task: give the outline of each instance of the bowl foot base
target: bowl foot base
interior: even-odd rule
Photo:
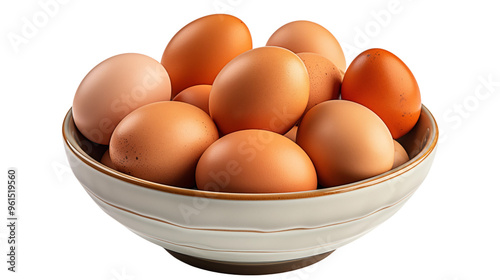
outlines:
[[[331,254],[334,250],[332,251],[312,256],[303,258],[284,261],[253,263],[232,262],[212,260],[185,255],[171,250],[165,249],[175,258],[185,263],[195,267],[211,271],[229,274],[246,275],[258,275],[278,273],[290,271],[302,268],[313,264],[322,260]]]

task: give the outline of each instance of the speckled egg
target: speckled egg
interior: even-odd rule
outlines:
[[[146,180],[175,186],[191,188],[195,186],[195,169],[198,160],[207,147],[218,139],[218,131],[212,119],[202,110],[190,104],[174,101],[167,101],[149,104],[134,111],[125,117],[118,125],[112,135],[109,148],[111,160],[116,167],[118,171]]]

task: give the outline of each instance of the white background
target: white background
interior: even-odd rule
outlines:
[[[448,2],[399,0],[357,1],[262,1],[238,0],[172,1],[29,1],[1,1],[0,8],[1,176],[0,217],[6,217],[6,168],[17,167],[19,178],[18,273],[6,272],[7,237],[6,218],[0,225],[0,279],[62,279],[129,280],[195,278],[210,279],[249,279],[241,276],[224,275],[193,268],[173,258],[161,248],[138,237],[101,211],[84,191],[70,171],[64,154],[61,127],[63,117],[71,105],[74,93],[84,75],[99,62],[113,55],[126,52],[142,53],[159,60],[168,41],[182,26],[199,17],[216,12],[226,12],[237,16],[247,24],[253,36],[255,47],[263,46],[275,29],[288,22],[301,19],[312,20],[328,28],[343,46],[348,63],[362,50],[373,47],[385,48],[399,56],[411,68],[419,83],[423,102],[439,121],[441,137],[433,167],[418,191],[396,215],[367,235],[339,249],[326,259],[313,266],[293,272],[255,277],[259,279],[422,279],[433,280],[500,279],[500,203],[499,162],[500,50],[498,5],[493,1]],[[28,24],[34,24],[27,34],[22,34]],[[57,3],[48,10],[42,3]]]

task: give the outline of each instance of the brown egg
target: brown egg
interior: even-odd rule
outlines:
[[[166,101],[146,105],[134,111],[125,117],[116,128],[111,138],[109,151],[111,159],[117,170],[136,177],[155,182],[182,187],[193,187],[195,183],[195,169],[198,160],[207,147],[213,143],[218,137],[217,129],[211,118],[202,110],[192,105],[186,103],[173,101]]]
[[[312,108],[304,117],[299,126],[297,134],[297,144],[303,148],[312,160],[316,169],[320,185],[327,187],[336,186],[362,180],[382,173],[391,169],[394,159],[394,145],[390,132],[381,119],[369,109],[359,104],[350,101],[340,100],[331,100],[319,104]]]
[[[113,169],[117,169],[116,168],[112,162],[109,153],[109,149],[105,151],[105,152],[101,158],[100,162],[105,165]]]
[[[284,25],[274,32],[267,42],[266,46],[278,46],[286,48],[296,53],[307,52],[312,52],[322,55],[334,63],[342,73],[345,72],[346,66],[346,62],[344,54],[340,45],[334,36],[324,27],[316,23],[308,21],[294,21]]]
[[[421,98],[419,88],[415,78],[410,70],[403,61],[389,51],[381,49],[370,49],[363,52],[355,58],[346,71],[341,90],[342,99],[356,102],[369,108],[377,114],[387,125],[394,139],[399,138],[409,132],[417,122],[420,115],[421,107]]]
[[[277,47],[261,47],[245,52],[228,63],[220,72],[213,84],[209,100],[209,112],[223,135],[239,130],[248,129],[264,129],[284,134],[294,125],[304,112],[308,101],[309,93],[309,79],[306,68],[298,56],[286,49]]]
[[[296,133],[297,135],[298,126],[294,126],[285,134],[283,135],[288,138],[294,142],[296,142]]]
[[[78,88],[74,97],[72,111],[75,123],[79,131],[88,139],[97,143],[107,145],[113,131],[122,118],[132,111],[142,106],[153,102],[170,100],[171,94],[171,88],[169,76],[161,64],[152,58],[141,54],[127,53],[114,56],[105,60],[93,68],[82,81]]]
[[[252,129],[238,131],[224,136],[211,145],[203,154],[198,163],[196,171],[196,181],[198,189],[210,191],[241,193],[280,193],[313,190],[317,188],[317,180],[314,167],[308,156],[299,146],[282,135],[269,131]]]
[[[394,141],[394,160],[393,164],[392,169],[397,167],[403,164],[408,161],[409,161],[409,157],[406,151],[402,145],[398,142],[396,140],[392,140]]]
[[[209,96],[211,89],[212,85],[196,85],[190,87],[183,90],[178,94],[174,97],[173,101],[179,101],[191,104],[203,110],[209,115]]]
[[[332,62],[321,55],[314,53],[298,53],[299,58],[304,62],[308,72],[310,83],[310,88],[308,104],[304,113],[304,114],[312,107],[322,102],[329,100],[338,99],[340,94],[340,88],[342,81],[342,75],[339,70]]]
[[[238,55],[252,48],[252,41],[250,33],[246,25],[239,19],[233,16],[225,14],[213,14],[198,19],[190,23],[177,32],[168,44],[163,54],[161,62],[169,74],[172,82],[172,94],[174,96],[184,89],[194,85],[203,84],[212,84],[219,71],[232,59]]]

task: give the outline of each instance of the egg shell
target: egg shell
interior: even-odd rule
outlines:
[[[295,143],[282,135],[269,131],[252,129],[238,131],[224,136],[211,145],[203,154],[198,163],[196,171],[196,182],[199,190],[239,193],[280,193],[313,190],[317,188],[317,180],[314,165],[304,151]]]
[[[105,165],[113,169],[117,169],[116,168],[112,162],[109,154],[109,150],[108,148],[102,156],[100,162]]]
[[[298,126],[294,126],[285,134],[283,135],[288,138],[294,142],[296,142],[296,133],[297,135]]]
[[[342,81],[342,75],[339,70],[332,62],[321,55],[314,53],[298,53],[297,55],[304,63],[307,69],[310,82],[310,87],[308,103],[306,108],[304,114],[315,105],[328,100],[338,99],[340,94],[340,88]]]
[[[339,43],[329,30],[318,24],[310,21],[301,20],[285,24],[274,32],[269,39],[266,45],[269,46],[278,46],[286,48],[296,53],[311,52],[322,55],[334,63],[336,67],[338,67],[342,73],[345,72],[346,66],[346,60],[342,49]]]
[[[409,161],[409,157],[406,151],[402,145],[398,142],[396,140],[392,140],[394,141],[394,160],[393,164],[392,169],[397,167],[403,164],[408,161]]]
[[[183,90],[178,94],[174,97],[173,101],[179,101],[191,104],[203,110],[209,115],[209,97],[212,85],[196,85],[190,87]]]
[[[223,135],[239,130],[248,129],[263,129],[283,134],[287,132],[297,121],[302,115],[307,105],[309,94],[309,79],[306,67],[297,55],[286,49],[278,47],[261,47],[246,52],[235,58],[222,69],[213,84],[209,99],[209,112]]]
[[[72,110],[75,124],[80,132],[88,139],[94,142],[105,145],[109,144],[110,137],[117,124],[128,114],[139,107],[153,102],[171,100],[171,86],[169,76],[161,64],[152,58],[145,55],[134,53],[127,53],[111,57],[101,62],[88,73],[79,85],[74,97]]]
[[[195,169],[198,160],[207,147],[211,145],[218,137],[217,129],[211,118],[202,110],[190,104],[174,101],[165,101],[146,105],[134,111],[125,117],[116,128],[111,138],[109,150],[111,159],[118,171],[143,179],[159,183],[176,186],[190,188],[195,185]]]
[[[316,169],[320,186],[329,187],[350,183],[368,178],[390,170],[394,160],[394,145],[390,132],[381,119],[369,109],[359,104],[350,101],[340,100],[331,100],[319,104],[312,108],[303,118],[298,128],[296,142],[304,149],[311,159]]]
[[[162,57],[161,62],[169,74],[172,82],[172,92],[174,96],[184,89],[194,85],[203,84],[212,84],[219,71],[232,59],[238,55],[248,50],[252,49],[252,41],[249,29],[239,18],[225,14],[214,14],[199,18],[188,24],[175,34],[166,47]]]
[[[420,91],[416,80],[412,73],[405,63],[395,55],[386,50],[380,49],[370,49],[363,52],[355,58],[346,71],[342,85],[341,92],[342,99],[357,102],[369,108],[377,114],[385,123],[388,127],[394,139],[401,137],[410,131],[416,123],[420,115],[421,107],[421,100]]]

